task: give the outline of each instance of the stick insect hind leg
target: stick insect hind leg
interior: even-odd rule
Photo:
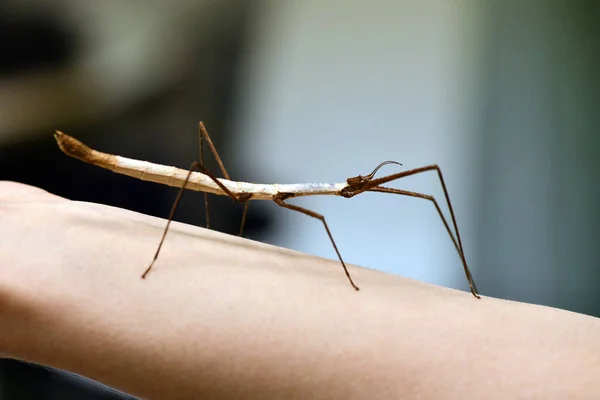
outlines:
[[[198,170],[206,175],[222,189],[227,196],[237,203],[245,203],[240,230],[239,237],[243,234],[244,227],[248,209],[250,194],[242,194],[236,195],[226,188],[204,165],[204,156],[203,139],[205,139],[225,179],[231,180],[216,149],[203,123],[199,122],[198,127],[200,160],[192,163],[188,171],[185,181],[179,191],[170,211],[167,223],[160,241],[152,261],[141,277],[144,279],[152,268],[158,257],[174,215],[193,172]],[[210,229],[210,221],[208,205],[208,193],[204,192],[204,197],[206,217],[206,228]]]
[[[217,151],[203,122],[201,120],[198,124],[199,145],[200,163],[204,167],[204,152],[203,145],[205,139],[222,173],[225,179],[231,180],[229,175]],[[249,201],[245,201],[245,202],[240,228],[239,235],[242,237],[248,211]],[[206,219],[206,228],[210,230],[210,218],[208,204],[208,193],[204,192],[205,211]],[[238,199],[232,197],[230,193],[227,194],[235,201],[239,203]]]
[[[470,290],[474,297],[480,298],[477,288],[469,268],[467,264],[456,220],[453,209],[440,168],[436,165],[432,165],[414,169],[374,179],[374,176],[378,169],[387,164],[400,164],[393,161],[388,161],[381,163],[370,175],[352,177],[347,180],[348,186],[340,195],[349,198],[366,191],[378,192],[396,194],[429,200],[433,203],[460,257],[469,284]],[[437,202],[433,196],[420,193],[380,186],[382,184],[413,175],[432,170],[437,171],[452,220],[456,235],[456,239],[453,233]]]

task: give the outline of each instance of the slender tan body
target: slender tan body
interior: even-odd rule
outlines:
[[[183,186],[189,171],[179,168],[119,156],[105,153],[92,149],[76,139],[60,131],[56,131],[55,137],[61,150],[70,156],[91,164],[122,174],[143,180],[179,188]],[[295,197],[313,195],[341,195],[341,190],[347,187],[347,183],[265,184],[233,181],[219,178],[220,182],[234,194],[252,194],[251,200],[272,200],[281,193],[291,194]],[[205,192],[218,195],[227,195],[210,177],[200,172],[193,172],[187,184],[186,189]]]

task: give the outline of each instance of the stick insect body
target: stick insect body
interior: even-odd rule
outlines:
[[[205,198],[207,229],[210,225],[207,194],[227,195],[235,202],[245,204],[240,231],[242,235],[250,200],[271,200],[281,207],[296,211],[320,220],[323,224],[350,284],[354,289],[360,290],[355,284],[338,249],[324,216],[303,207],[287,203],[287,200],[295,197],[321,195],[334,195],[350,198],[364,192],[378,192],[396,194],[429,200],[433,203],[459,255],[473,296],[479,298],[476,286],[466,261],[460,235],[451,203],[440,168],[436,164],[375,178],[375,175],[382,166],[389,164],[401,164],[394,161],[386,161],[377,166],[370,174],[364,176],[360,175],[348,178],[345,183],[265,184],[232,181],[229,176],[203,123],[198,124],[199,136],[200,160],[193,163],[188,170],[123,157],[100,152],[92,149],[75,139],[57,130],[55,138],[60,148],[65,154],[88,163],[122,174],[144,180],[181,188],[171,209],[170,215],[157,250],[151,263],[142,275],[143,279],[149,273],[158,257],[176,209],[185,189],[205,192]],[[436,171],[440,180],[449,209],[456,238],[434,197],[425,194],[381,186],[387,183],[409,176],[419,174],[428,171]],[[218,178],[205,167],[203,145],[205,139],[225,179]]]

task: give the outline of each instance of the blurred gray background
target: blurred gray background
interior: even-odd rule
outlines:
[[[205,0],[81,1],[4,0],[0,14],[0,178],[27,182],[68,198],[106,203],[166,218],[177,190],[124,177],[67,158],[56,147],[51,133],[58,128],[103,151],[187,168],[198,157],[196,123],[203,119],[233,179],[268,183],[343,182],[347,177],[370,172],[380,161],[391,159],[404,163],[403,169],[438,163],[445,174],[469,264],[482,294],[547,305],[600,316],[600,136],[600,23],[600,3],[594,0],[560,1],[413,0],[389,1],[209,1]],[[417,199],[374,193],[351,198],[306,198],[293,201],[325,215],[346,262],[467,291],[460,260],[431,203]],[[336,257],[320,222],[269,203],[251,203],[247,237],[330,258]],[[3,398],[121,398],[111,392],[63,374],[8,360],[1,360]],[[219,231],[236,233],[242,208],[214,195],[211,199],[211,221]],[[444,203],[437,176],[431,173],[400,180],[392,186],[434,195]],[[204,224],[202,194],[187,193],[175,219],[200,225]],[[389,165],[380,174],[396,172],[400,168]]]

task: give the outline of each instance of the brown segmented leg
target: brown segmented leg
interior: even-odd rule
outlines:
[[[280,197],[275,197],[273,201],[281,207],[296,211],[311,217],[318,219],[322,222],[341,263],[345,273],[351,285],[354,289],[358,291],[360,287],[357,287],[353,281],[340,253],[331,233],[323,215],[317,213],[302,207],[295,205],[285,203],[285,194]]]
[[[367,180],[362,182],[352,189],[347,197],[351,197],[362,192],[371,190],[383,184],[409,176],[419,174],[428,171],[437,171],[449,210],[455,231],[458,244],[459,252],[462,261],[465,274],[468,280],[471,292],[476,298],[480,298],[471,273],[468,267],[464,253],[461,239],[454,212],[442,173],[438,165],[430,165],[405,171],[375,179],[373,179],[370,175]],[[350,185],[350,180],[359,178],[361,176],[348,179]]]
[[[462,248],[456,240],[445,217],[444,216],[439,205],[433,196],[404,190],[379,186],[367,190],[370,191],[388,193],[396,194],[425,199],[431,201],[434,205],[439,215],[442,220],[447,231],[461,259],[471,290],[472,294],[479,298],[476,285],[468,267],[465,263],[464,265],[465,259],[464,252]],[[457,229],[456,225],[454,229]]]
[[[205,139],[225,179],[230,180],[230,177],[217,151],[203,122],[201,120],[198,124],[199,146],[200,161],[201,165],[204,165],[203,139]],[[204,191],[204,197],[206,221],[206,228],[210,230],[210,216],[208,204],[208,193]],[[249,204],[247,200],[244,206],[244,210],[240,227],[239,236],[242,236],[246,220]]]
[[[251,195],[235,195],[224,186],[208,169],[204,167],[203,146],[202,136],[206,139],[212,152],[215,157],[223,175],[229,180],[229,176],[202,122],[197,125],[200,133],[199,145],[200,155],[200,161],[194,161],[191,165],[185,180],[172,206],[167,223],[155,254],[152,261],[141,277],[145,278],[152,268],[157,259],[165,239],[176,210],[181,200],[183,193],[186,188],[192,173],[197,170],[205,174],[216,184],[236,203],[245,203],[245,207],[240,232],[241,235],[247,213],[248,202]],[[209,228],[209,219],[208,208],[206,208],[207,222],[207,228]],[[207,194],[205,191],[205,206],[208,206],[208,201]]]

